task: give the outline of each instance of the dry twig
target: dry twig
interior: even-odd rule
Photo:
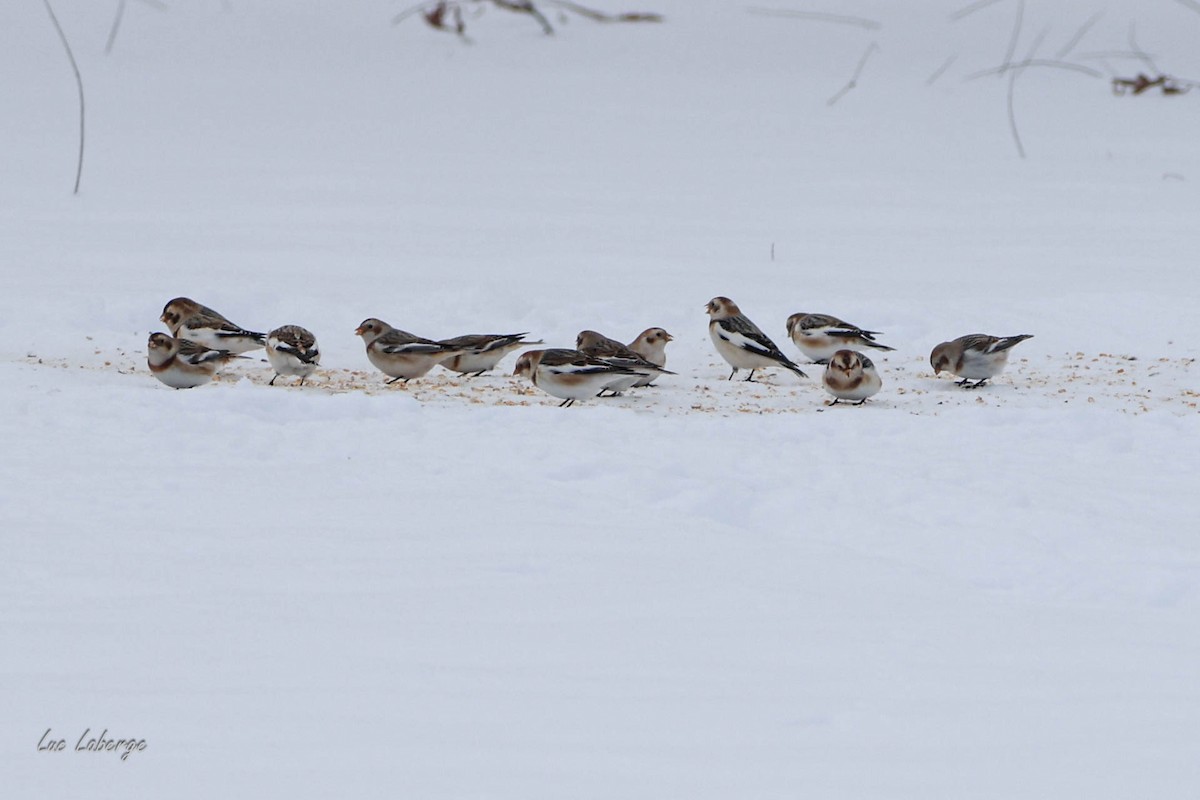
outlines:
[[[756,7],[747,8],[748,13],[764,16],[785,17],[853,26],[869,30],[878,30],[882,28],[882,24],[874,20],[860,17],[820,12],[809,12],[786,9],[772,9]]]
[[[1143,73],[1139,73],[1134,79],[1118,78],[1112,78],[1113,93],[1119,96],[1127,94],[1139,95],[1155,87],[1160,87],[1164,96],[1184,94],[1197,85],[1195,82],[1188,81],[1161,74],[1153,79]]]
[[[1093,77],[1102,77],[1102,73],[1088,67],[1070,62],[1066,62],[1047,59],[1029,59],[1024,61],[1007,64],[974,73],[968,76],[964,80],[969,81],[995,74],[1002,74],[1017,70],[1021,70],[1032,67],[1042,67],[1055,68],[1078,72]]]
[[[958,54],[953,54],[943,62],[943,64],[928,77],[925,82],[926,86],[932,86],[949,68],[958,58]]]
[[[1139,47],[1136,40],[1136,22],[1131,20],[1130,25],[1128,38],[1130,49],[1147,68],[1153,72],[1159,71],[1152,58]]]
[[[85,118],[84,91],[80,72],[71,48],[57,17],[50,4],[49,0],[42,0],[67,55],[76,80],[79,102],[79,145],[77,166],[73,194],[78,194],[81,180],[84,153],[85,131]]]
[[[626,12],[614,14],[607,14],[590,9],[568,0],[544,0],[550,5],[564,9],[597,22],[662,22],[664,18],[660,14],[648,12]]]
[[[955,22],[996,3],[1001,0],[977,0],[977,2],[972,3],[949,16],[949,21]]]
[[[123,18],[126,5],[126,0],[118,0],[118,4],[115,16],[105,48],[105,54],[110,55]],[[142,0],[143,3],[157,10],[163,11],[167,10],[167,6],[158,0]]]
[[[838,102],[844,95],[857,86],[857,82],[865,66],[867,61],[873,52],[879,48],[877,43],[872,42],[868,47],[861,58],[853,75],[846,85],[841,89],[827,101],[827,106],[832,106]]]
[[[528,15],[537,21],[546,35],[554,34],[554,30],[549,21],[532,0],[429,0],[403,10],[392,18],[392,24],[397,25],[412,16],[419,15],[434,29],[456,33],[465,40],[469,41],[465,35],[466,24],[463,9],[468,5],[481,7],[486,3],[504,10]],[[608,14],[591,9],[569,0],[544,0],[545,3],[598,22],[662,22],[661,14],[636,12]]]
[[[1012,63],[1020,36],[1023,23],[1024,7],[1025,5],[1024,0],[1018,0],[1016,17],[1012,34],[1010,38],[1006,55],[1001,63],[1007,64]]]
[[[1103,10],[1096,13],[1090,18],[1080,27],[1069,41],[1056,54],[1056,58],[1063,59],[1079,44],[1094,25],[1102,18],[1104,12]]]
[[[1181,5],[1200,14],[1200,3],[1196,2],[1196,0],[1175,0]]]

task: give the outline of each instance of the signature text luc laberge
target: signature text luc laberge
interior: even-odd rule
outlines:
[[[73,752],[84,753],[84,752],[111,753],[118,754],[121,761],[125,761],[131,752],[140,752],[147,749],[146,739],[134,738],[111,739],[106,728],[97,736],[91,736],[91,729],[87,728],[78,738],[73,748]],[[53,736],[52,729],[48,728],[39,740],[37,748],[38,752],[49,752],[54,753],[72,751],[66,739]]]

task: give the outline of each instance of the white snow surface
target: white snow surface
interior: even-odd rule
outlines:
[[[299,0],[129,4],[111,55],[103,52],[116,3],[53,0],[86,82],[87,146],[81,193],[71,196],[78,121],[72,74],[41,3],[0,3],[0,795],[7,798],[1194,798],[1200,786],[1200,509],[1198,476],[1200,93],[1114,97],[1107,80],[1151,70],[1200,79],[1200,12],[1191,2],[1004,0],[951,20],[963,2],[763,3],[762,10],[836,13],[878,21],[878,29],[699,0],[594,0],[603,11],[661,11],[662,24],[603,25],[553,10],[554,37],[523,16],[492,10],[468,20],[469,44],[413,19],[391,26],[403,3]],[[626,341],[650,325],[675,334],[660,385],[567,408],[510,375],[514,357],[480,379],[438,370],[406,387],[384,385],[352,331],[371,315],[430,338],[523,331],[565,347],[586,327]],[[783,321],[794,311],[830,313],[884,333],[883,391],[863,407],[830,406],[818,382],[769,369],[758,384],[731,382],[708,337],[705,302],[727,294],[795,358]],[[148,374],[144,346],[165,301],[187,294],[257,331],[297,323],[317,333],[323,365],[302,389],[272,376],[260,350],[205,387],[173,392]],[[930,373],[927,354],[936,343],[968,333],[1033,334],[989,387],[967,392]],[[1018,157],[1008,119],[1009,74],[970,76],[1030,56],[1090,67],[1097,75],[1037,64],[1012,77],[1012,108],[1027,158]],[[126,758],[74,749],[101,732],[147,744]],[[47,728],[66,752],[37,750]],[[874,42],[854,87],[837,97]]]

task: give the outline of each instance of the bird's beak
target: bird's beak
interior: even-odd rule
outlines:
[[[664,333],[664,338],[666,342],[670,342],[674,340],[674,337],[668,333]]]
[[[364,332],[364,328],[362,326],[358,326],[355,331],[355,335],[357,335],[361,336]]]

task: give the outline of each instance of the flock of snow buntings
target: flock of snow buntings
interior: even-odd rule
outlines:
[[[314,334],[302,327],[288,324],[265,334],[241,328],[216,311],[183,296],[167,303],[160,317],[172,333],[151,333],[148,344],[148,365],[154,377],[175,389],[196,387],[211,381],[222,366],[246,352],[264,347],[276,376],[298,377],[300,385],[318,368],[320,354]],[[660,375],[676,374],[666,369],[666,345],[674,338],[660,327],[646,329],[629,346],[587,329],[578,335],[575,348],[530,349],[519,356],[513,375],[527,377],[536,387],[570,405],[578,400],[650,385]],[[495,368],[508,353],[543,341],[525,341],[526,333],[499,335],[467,335],[435,342],[397,329],[378,319],[368,318],[354,332],[363,338],[368,359],[394,383],[421,377],[438,365],[473,377]],[[786,330],[798,349],[815,363],[825,365],[823,384],[835,404],[844,400],[861,405],[880,390],[883,383],[873,363],[860,349],[894,350],[874,340],[879,332],[866,330],[826,314],[796,313],[787,319]],[[716,297],[707,304],[710,334],[717,351],[732,368],[729,380],[740,370],[748,370],[747,382],[760,367],[783,367],[803,378],[809,377],[727,297]],[[1010,349],[1031,335],[1000,337],[973,333],[935,346],[929,359],[935,374],[946,371],[961,378],[959,386],[975,389],[1005,369]]]

